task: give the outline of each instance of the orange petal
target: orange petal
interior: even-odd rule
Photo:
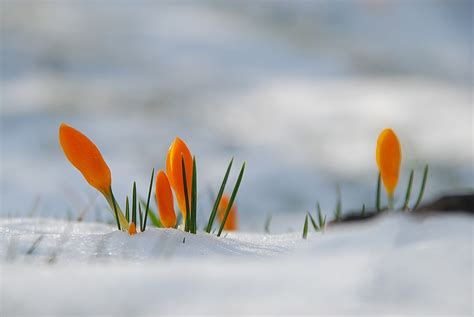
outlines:
[[[235,203],[234,203],[230,210],[228,217],[224,226],[224,230],[229,231],[234,231],[238,229],[237,220],[237,214],[236,207]],[[218,218],[221,224],[223,220],[229,203],[229,198],[227,195],[223,195],[219,204],[218,209]]]
[[[160,170],[157,175],[156,182],[156,196],[160,218],[162,225],[167,228],[175,227],[176,223],[176,216],[174,208],[173,196],[168,178],[164,172]]]
[[[166,162],[166,173],[169,179],[169,183],[175,192],[179,207],[184,219],[186,218],[186,207],[183,181],[182,158],[184,158],[186,173],[186,177],[188,193],[188,199],[191,199],[192,178],[193,170],[193,162],[191,154],[186,144],[181,139],[177,137],[172,144],[169,149]]]
[[[105,195],[109,195],[111,184],[111,173],[99,150],[95,144],[83,134],[77,130],[62,122],[59,129],[59,142],[66,156],[73,166],[75,166],[82,174],[88,183]]]
[[[377,142],[376,157],[377,164],[385,187],[390,197],[393,196],[396,187],[398,183],[402,155],[400,143],[395,133],[392,129],[385,129],[380,134]]]
[[[135,223],[132,222],[129,227],[129,230],[128,231],[130,236],[137,234],[136,226]]]

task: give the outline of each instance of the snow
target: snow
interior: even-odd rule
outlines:
[[[310,232],[309,240],[303,240],[300,232],[281,234],[230,233],[220,238],[202,233],[192,235],[176,230],[150,228],[147,232],[130,237],[111,226],[97,223],[77,223],[35,218],[0,219],[0,246],[2,293],[2,314],[24,316],[55,315],[60,316],[123,315],[214,314],[316,314],[472,314],[473,290],[472,217],[462,215],[421,218],[394,213],[363,224],[328,227],[324,234]],[[44,236],[32,254],[25,255],[38,236]],[[52,254],[56,254],[54,262],[47,263]]]

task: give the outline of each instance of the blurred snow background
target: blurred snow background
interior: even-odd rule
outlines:
[[[0,5],[1,199],[0,216],[25,216],[33,211],[37,215],[64,219],[67,213],[76,215],[97,195],[65,159],[57,141],[57,129],[62,120],[83,131],[99,146],[112,171],[115,191],[120,200],[130,193],[133,180],[137,180],[140,192],[145,194],[151,167],[163,168],[167,147],[177,134],[185,139],[198,160],[202,218],[208,214],[209,192],[217,190],[229,159],[236,157],[235,175],[242,161],[247,160],[247,169],[238,199],[242,228],[262,231],[265,215],[271,213],[287,216],[310,209],[318,199],[329,214],[334,203],[336,183],[341,185],[345,208],[358,208],[364,203],[372,207],[376,174],[374,151],[376,138],[381,129],[390,126],[400,134],[404,157],[401,183],[404,190],[410,168],[416,168],[417,185],[425,162],[433,166],[427,196],[473,188],[472,71],[472,1],[381,1],[371,0],[257,2],[253,1],[224,2],[120,1],[2,1]],[[87,219],[109,215],[100,211],[87,213]],[[106,206],[99,197],[97,209]]]

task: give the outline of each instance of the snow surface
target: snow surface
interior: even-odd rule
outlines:
[[[48,219],[16,218],[0,220],[1,296],[1,313],[6,315],[37,316],[49,315],[66,316],[124,315],[213,314],[313,314],[318,313],[337,314],[473,314],[473,218],[464,215],[421,218],[394,213],[363,224],[329,227],[325,234],[310,233],[309,240],[301,240],[301,233],[271,235],[243,233],[235,233],[219,238],[205,234],[192,235],[176,230],[150,229],[145,233],[130,237],[107,225],[96,223],[74,223]],[[30,255],[26,255],[33,244],[40,236],[44,237]]]

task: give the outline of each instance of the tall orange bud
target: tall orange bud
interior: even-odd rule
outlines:
[[[234,203],[229,212],[226,222],[224,226],[224,230],[229,231],[234,231],[238,229],[237,218],[237,213],[235,203]],[[219,204],[218,209],[218,218],[221,223],[224,219],[225,213],[228,207],[229,202],[229,198],[227,195],[223,195]]]
[[[64,123],[61,123],[59,130],[59,141],[65,155],[72,165],[76,167],[82,174],[88,183],[105,195],[110,195],[111,179],[111,173],[98,148],[92,141],[79,131]]]
[[[392,200],[394,195],[395,190],[398,183],[402,155],[400,143],[395,133],[392,129],[385,129],[380,134],[377,142],[376,157],[377,163],[382,179],[390,200]]]
[[[182,158],[184,158],[184,163],[186,171],[186,178],[189,204],[191,197],[192,180],[193,168],[193,160],[190,152],[186,144],[178,136],[171,145],[168,151],[166,163],[166,173],[168,176],[170,185],[174,189],[180,210],[183,216],[184,221],[186,217],[186,208],[183,179]]]
[[[160,170],[157,175],[156,180],[156,196],[160,218],[162,225],[167,228],[175,227],[176,223],[176,216],[174,208],[173,196],[168,178],[164,172]]]

